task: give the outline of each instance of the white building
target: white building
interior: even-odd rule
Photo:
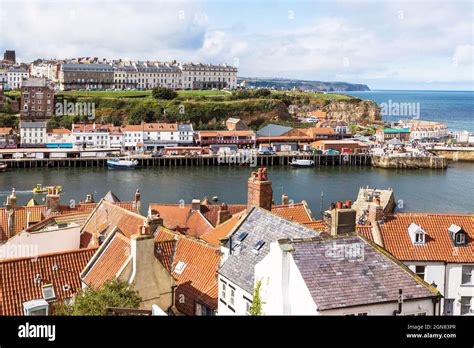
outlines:
[[[262,312],[266,315],[433,315],[439,315],[438,308],[439,294],[437,290],[421,280],[400,262],[357,235],[351,234],[330,238],[322,238],[283,240],[272,243],[269,252],[255,267],[255,283],[260,285],[260,298],[262,302]],[[399,302],[400,295],[403,301]]]
[[[218,273],[218,315],[248,315],[253,299],[253,294],[255,282],[255,265],[262,260],[268,254],[271,243],[283,238],[307,238],[315,236],[315,231],[304,226],[279,217],[262,208],[253,207],[241,224],[233,230],[232,234],[221,248],[224,262]]]
[[[474,230],[474,215],[438,214],[414,214],[398,214],[386,217],[384,222],[375,224],[372,230],[371,238],[390,252],[394,256],[405,264],[421,278],[438,289],[443,296],[442,311],[445,315],[474,315],[474,254],[473,250]]]
[[[72,133],[74,142],[74,146],[82,148],[110,148],[110,134],[108,129],[109,125],[97,125],[95,123],[91,124],[72,124]]]
[[[163,123],[144,123],[140,125],[127,125],[121,128],[123,135],[123,142],[125,149],[134,150],[143,148],[144,150],[153,151],[160,148],[184,145],[189,145],[193,144],[194,138],[194,132],[191,124]]]
[[[400,120],[400,125],[405,128],[409,128],[411,132],[410,137],[414,140],[422,140],[426,139],[433,140],[445,139],[448,135],[448,124],[446,123],[428,121],[420,120]]]
[[[10,89],[17,89],[21,88],[23,80],[29,78],[29,73],[26,69],[18,67],[13,67],[8,70],[7,71],[7,77],[8,85]]]
[[[191,63],[181,63],[180,66],[182,74],[182,89],[210,89],[215,88],[220,89],[224,88],[235,89],[237,86],[237,68],[225,64],[219,65],[206,64],[198,63],[199,64]]]
[[[55,80],[55,64],[53,64],[45,62],[42,62],[34,66],[33,62],[30,66],[30,75],[33,77],[41,78],[45,78],[52,81]]]
[[[71,130],[59,128],[57,129],[51,129],[47,131],[47,146],[50,147],[73,147],[74,142],[74,138]]]
[[[30,122],[20,121],[20,142],[21,146],[34,146],[45,145],[47,141],[47,122]]]

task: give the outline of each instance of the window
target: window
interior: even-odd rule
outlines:
[[[184,270],[186,266],[186,263],[185,263],[181,261],[179,261],[176,265],[174,271],[175,272],[179,274],[181,274]]]
[[[222,282],[221,293],[221,299],[225,304],[226,296],[227,288],[227,284],[224,282]]]
[[[425,280],[425,266],[415,266],[415,271],[416,275],[420,277],[421,279]]]
[[[250,311],[252,303],[253,302],[249,299],[245,297],[243,297],[244,301],[245,301],[246,311],[246,315],[250,315]]]
[[[464,315],[469,314],[471,311],[471,305],[472,297],[463,297],[465,296],[461,297],[461,313],[459,314]]]
[[[464,266],[466,265],[462,266],[462,279],[461,284],[464,285],[474,285],[472,281],[472,275],[474,272],[474,266]]]
[[[461,245],[465,244],[465,234],[463,233],[457,233],[455,236],[455,242],[457,245]]]
[[[212,316],[215,314],[213,310],[203,304],[199,303],[200,302],[195,302],[195,315],[198,316]]]
[[[420,244],[424,243],[424,233],[420,231],[418,232],[416,232],[415,237],[415,243]]]
[[[56,297],[53,286],[52,284],[47,284],[42,287],[42,290],[43,296],[46,301],[55,299]]]
[[[234,307],[235,301],[235,290],[234,288],[230,286],[229,289],[230,287],[230,294],[229,305],[233,307]]]

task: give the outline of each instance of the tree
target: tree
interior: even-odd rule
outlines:
[[[55,306],[54,311],[55,315],[81,315],[102,316],[106,314],[106,309],[110,307],[129,308],[138,308],[142,300],[137,291],[132,288],[127,282],[116,279],[106,282],[100,289],[91,288],[87,288],[79,291],[76,296],[72,304],[59,304]]]
[[[163,87],[156,87],[152,89],[152,94],[153,98],[157,99],[161,99],[170,100],[174,99],[178,96],[177,92],[171,89]]]
[[[264,314],[263,311],[262,306],[264,303],[261,299],[260,293],[261,285],[261,280],[258,280],[255,289],[254,288],[253,299],[252,304],[250,308],[250,314],[253,316],[260,316]]]

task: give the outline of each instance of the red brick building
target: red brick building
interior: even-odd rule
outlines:
[[[46,79],[35,78],[31,78],[24,81],[21,88],[21,93],[20,116],[22,120],[43,120],[48,119],[54,115],[54,88],[48,83]]]

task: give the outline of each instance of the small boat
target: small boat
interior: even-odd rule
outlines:
[[[56,192],[61,192],[62,190],[62,186],[43,186],[42,184],[38,184],[32,189],[33,193],[39,194],[37,193],[47,193],[49,187],[53,187],[58,191]]]
[[[3,162],[0,162],[0,171],[2,171],[2,172],[6,170],[7,166],[7,164]]]
[[[135,168],[138,164],[137,160],[126,159],[128,158],[123,159],[115,158],[117,159],[113,159],[107,160],[107,164],[108,168],[118,168],[131,169]]]
[[[296,167],[310,167],[314,166],[314,161],[312,160],[298,159],[294,159],[290,164],[291,166]]]

